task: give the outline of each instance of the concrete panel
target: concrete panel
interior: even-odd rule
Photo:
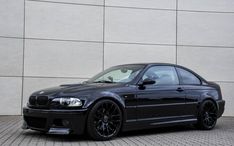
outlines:
[[[234,21],[234,13],[211,13],[191,12],[178,12],[178,44],[185,45],[191,45],[212,46],[234,46],[234,40],[233,42],[234,34],[234,29],[233,25]]]
[[[24,0],[1,0],[0,3],[0,36],[8,36],[19,37],[23,37],[23,32],[24,14]]]
[[[22,72],[23,56],[23,40],[21,39],[2,38],[1,38],[0,39],[0,75],[7,76],[22,76]]]
[[[174,11],[149,10],[139,9],[114,8],[106,8],[105,29],[105,41],[112,42],[124,42],[139,43],[162,44],[175,44],[176,34],[176,16]]]
[[[139,63],[156,62],[175,63],[175,46],[167,46],[149,45],[145,45],[125,44],[114,44],[106,43],[105,46],[105,59],[104,57],[105,63],[105,68],[112,66],[121,64],[134,63]]]
[[[103,8],[99,6],[94,6],[74,5],[55,3],[48,3],[28,1],[26,3],[26,37],[35,38],[42,38],[59,39],[70,40],[103,41]]]
[[[58,86],[64,84],[75,84],[80,83],[86,80],[84,79],[72,79],[56,78],[30,78],[26,77],[25,79],[24,77],[24,83],[23,100],[23,106],[26,106],[29,97],[33,92],[41,90],[52,87]]]
[[[208,80],[217,81],[234,81],[234,75],[233,77],[234,71],[233,65],[234,63],[234,48],[222,48],[202,47],[178,47],[178,64],[180,64],[192,69]]]
[[[17,115],[21,114],[21,100],[22,82],[22,78],[20,77],[0,77],[0,98],[1,100],[0,105],[1,109],[0,111],[0,115]]]
[[[117,6],[128,7],[145,8],[151,8],[168,9],[176,9],[176,0],[147,0],[143,2],[141,1],[143,0],[105,0],[105,4],[108,6]]]
[[[232,83],[217,82],[221,87],[223,98],[226,101],[225,106],[224,116],[234,116],[234,105],[233,107],[234,99],[234,91],[233,93],[234,86],[234,82]]]
[[[181,10],[188,10],[205,11],[212,11],[229,12],[234,12],[234,1],[232,0],[178,0],[178,9]]]
[[[85,78],[90,77],[102,70],[102,61],[103,57],[102,50],[103,46],[102,43],[90,43],[80,42],[58,41],[34,40],[26,40],[25,57],[25,76],[35,76],[58,77],[80,77]]]
[[[56,2],[64,3],[79,4],[83,4],[98,5],[103,5],[104,4],[104,0],[41,0],[39,1],[43,1],[47,2],[45,1]]]

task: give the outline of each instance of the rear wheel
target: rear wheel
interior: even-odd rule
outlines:
[[[122,123],[122,113],[119,107],[114,101],[110,100],[101,100],[94,105],[90,112],[88,116],[87,125],[87,131],[91,138],[95,139],[96,140],[108,140],[116,136],[120,130]]]
[[[199,129],[209,130],[214,128],[216,124],[217,120],[217,108],[216,104],[212,101],[211,100],[207,100],[205,101],[201,104],[199,111],[198,120],[198,121],[197,125]]]

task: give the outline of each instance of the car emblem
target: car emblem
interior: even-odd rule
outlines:
[[[40,91],[39,94],[43,94],[44,92],[45,91]]]

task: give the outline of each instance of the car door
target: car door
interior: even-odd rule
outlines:
[[[174,120],[183,117],[185,114],[184,110],[185,98],[185,94],[182,87],[179,84],[179,80],[174,66],[152,66],[146,71],[142,77],[141,82],[145,79],[148,78],[156,81],[156,83],[151,85],[145,85],[144,88],[138,88],[137,95],[137,113],[138,121],[147,121],[151,123],[160,122],[164,121],[165,120]]]

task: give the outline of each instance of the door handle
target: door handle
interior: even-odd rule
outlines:
[[[185,91],[180,87],[178,87],[176,91],[181,92]]]

